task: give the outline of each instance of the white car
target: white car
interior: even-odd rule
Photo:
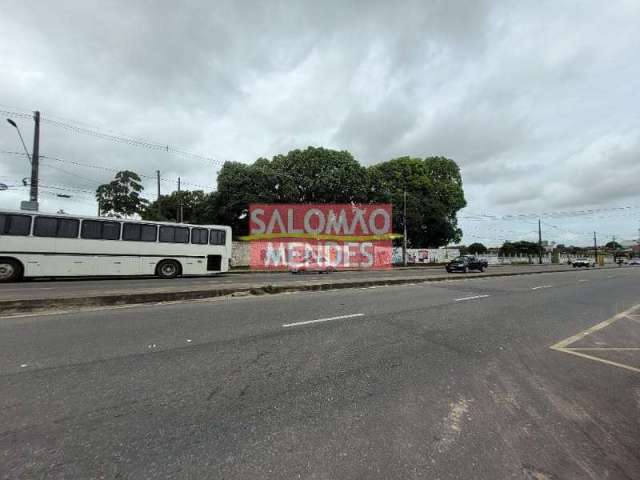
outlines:
[[[325,273],[327,274],[336,270],[324,257],[307,257],[306,261],[304,262],[292,265],[289,265],[289,271],[294,274],[303,273],[318,273],[320,274]]]
[[[633,258],[627,262],[627,265],[636,266],[640,266],[640,258]]]
[[[587,268],[591,267],[595,267],[595,262],[591,259],[584,257],[580,257],[573,260],[572,264],[574,268],[578,268],[583,267]]]

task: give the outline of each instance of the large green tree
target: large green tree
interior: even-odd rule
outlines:
[[[180,204],[182,204],[183,215],[182,219],[184,223],[201,224],[212,224],[217,222],[219,217],[216,199],[217,193],[213,192],[208,194],[201,190],[190,191],[188,190],[182,190],[179,192],[175,191],[168,195],[162,195],[159,201],[155,200],[148,205],[142,213],[142,218],[147,220],[166,221],[174,222],[178,220]]]
[[[470,244],[468,248],[468,251],[472,254],[483,254],[487,252],[487,248],[484,244],[477,242],[473,242],[475,243]]]
[[[312,147],[302,150],[294,150],[284,155],[277,155],[271,160],[261,158],[251,165],[234,162],[225,163],[218,176],[218,203],[221,220],[232,227],[235,235],[247,234],[248,224],[247,218],[249,203],[335,203],[368,202],[369,184],[367,170],[358,163],[349,152]]]
[[[100,214],[106,216],[121,216],[128,217],[133,215],[142,213],[148,202],[148,201],[140,196],[144,188],[142,185],[140,177],[134,172],[126,170],[116,173],[114,180],[109,183],[101,185],[96,189],[96,199],[98,203]]]
[[[462,232],[457,225],[457,212],[466,205],[459,168],[453,160],[443,157],[428,157],[423,159],[410,157],[401,157],[369,167],[370,199],[377,202],[391,202],[393,206],[393,215],[394,231],[403,232],[403,210],[406,194],[408,244],[414,247],[436,247],[461,240]]]
[[[246,235],[248,228],[248,208],[251,203],[371,203],[376,202],[393,203],[393,231],[400,233],[403,229],[403,203],[406,190],[408,240],[411,246],[420,247],[437,246],[459,241],[462,233],[457,224],[457,212],[466,205],[459,168],[453,160],[443,157],[412,158],[402,157],[367,168],[360,165],[349,152],[313,147],[302,150],[293,150],[284,155],[276,155],[271,159],[259,158],[252,164],[226,162],[218,174],[216,193],[193,199],[198,206],[193,206],[189,217],[185,211],[185,219],[194,223],[223,223],[231,226],[235,236]],[[173,194],[161,200],[160,209],[164,219],[174,219],[178,200]],[[147,210],[150,219],[158,211],[155,202]]]
[[[514,242],[506,241],[499,250],[499,254],[508,256],[517,254],[524,255],[537,255],[541,249],[537,243],[528,241],[521,240]]]

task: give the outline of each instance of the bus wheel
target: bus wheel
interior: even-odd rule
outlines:
[[[177,277],[180,273],[180,265],[177,261],[173,260],[162,260],[158,265],[156,269],[156,275],[162,278],[169,279]]]
[[[17,281],[22,275],[22,266],[18,261],[11,259],[2,258],[0,261],[0,282],[6,282]]]

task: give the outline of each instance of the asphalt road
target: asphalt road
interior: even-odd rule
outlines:
[[[0,300],[17,300],[39,298],[50,298],[90,296],[125,293],[135,293],[192,289],[202,289],[220,286],[229,287],[243,287],[268,284],[275,285],[290,283],[307,283],[317,281],[325,281],[329,278],[336,282],[347,280],[370,278],[374,279],[404,277],[409,276],[418,278],[433,277],[442,277],[448,275],[443,268],[418,268],[371,271],[347,271],[335,272],[329,275],[310,274],[296,275],[287,272],[269,273],[231,273],[214,276],[188,277],[167,280],[150,277],[135,277],[91,279],[84,278],[66,279],[38,279],[18,283],[0,284]],[[525,266],[502,266],[490,267],[489,272],[526,272],[546,271],[552,269],[572,269],[565,265],[527,265]],[[464,274],[470,276],[478,275],[477,271]]]
[[[640,270],[624,268],[497,278],[489,278],[376,288],[219,299],[162,305],[121,307],[65,314],[31,315],[0,319],[0,479],[142,479],[151,478],[236,479],[388,479],[403,478],[464,479],[640,479],[640,311],[628,311],[640,302]],[[587,335],[573,336],[600,323]]]

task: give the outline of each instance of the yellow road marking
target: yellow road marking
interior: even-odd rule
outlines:
[[[629,309],[614,316],[577,334],[570,337],[555,344],[550,347],[551,349],[613,366],[621,368],[638,373],[640,373],[640,369],[632,366],[594,356],[582,352],[587,351],[595,352],[599,350],[608,351],[619,351],[640,350],[640,347],[596,347],[590,348],[586,347],[570,347],[568,346],[582,339],[591,334],[609,326],[615,322],[623,318],[634,319],[637,315],[632,315],[636,310],[640,309],[640,303]]]

